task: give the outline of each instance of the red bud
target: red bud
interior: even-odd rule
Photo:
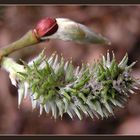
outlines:
[[[46,18],[41,20],[37,25],[35,29],[36,36],[40,39],[41,37],[48,36],[53,34],[57,31],[58,27],[58,25],[55,18],[52,18],[48,17]]]

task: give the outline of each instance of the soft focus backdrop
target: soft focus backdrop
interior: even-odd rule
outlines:
[[[140,78],[140,6],[92,6],[88,5],[66,6],[50,6],[45,5],[41,6],[0,6],[0,47],[3,47],[8,44],[16,40],[26,33],[29,29],[33,29],[39,20],[45,17],[62,17],[69,18],[76,21],[86,25],[96,32],[100,33],[109,38],[112,43],[112,46],[102,45],[82,45],[71,42],[66,42],[58,40],[54,40],[47,42],[42,43],[37,45],[14,53],[10,55],[17,60],[21,58],[26,61],[30,60],[32,58],[36,55],[45,47],[47,47],[47,55],[50,56],[56,50],[58,54],[62,54],[66,59],[70,59],[72,56],[73,62],[75,66],[83,62],[94,63],[94,60],[97,60],[101,58],[101,54],[106,54],[107,50],[114,51],[118,61],[122,59],[126,52],[128,52],[129,58],[129,63],[138,60],[138,61],[134,68],[133,75]],[[8,75],[4,70],[0,70],[0,134],[140,134],[140,92],[137,94],[129,98],[128,103],[126,104],[124,109],[116,109],[115,113],[116,115],[107,119],[101,120],[93,120],[89,118],[85,118],[81,121],[76,118],[72,120],[65,114],[62,120],[59,118],[55,120],[51,118],[51,114],[46,115],[45,113],[41,116],[39,116],[39,111],[31,111],[31,105],[28,99],[24,100],[20,109],[18,109],[17,104],[17,89],[11,85]]]

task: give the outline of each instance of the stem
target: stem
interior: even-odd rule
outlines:
[[[29,31],[22,37],[18,40],[8,45],[0,50],[0,62],[3,56],[5,56],[9,55],[9,54],[22,48],[30,46],[35,44],[39,42],[39,41],[31,29],[30,31]]]

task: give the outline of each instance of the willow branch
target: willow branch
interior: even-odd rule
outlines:
[[[16,51],[25,47],[27,47],[35,44],[39,42],[39,41],[34,34],[32,30],[29,31],[22,37],[18,40],[10,44],[5,47],[3,47],[0,51],[0,62],[2,58],[4,56],[6,56]]]

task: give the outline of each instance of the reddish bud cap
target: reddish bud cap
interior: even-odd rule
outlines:
[[[48,17],[46,18],[41,20],[37,25],[35,29],[36,36],[40,39],[41,37],[48,36],[53,34],[57,31],[58,27],[58,25],[56,20],[57,19]]]

